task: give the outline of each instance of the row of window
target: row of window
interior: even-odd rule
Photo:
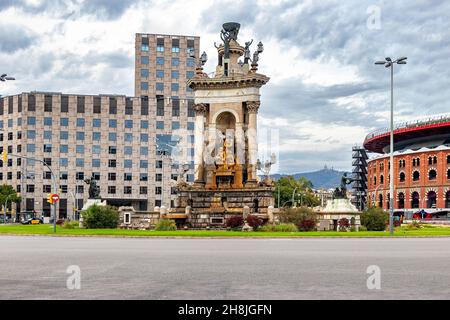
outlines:
[[[180,59],[176,57],[172,57],[171,60],[171,65],[172,67],[176,67],[180,66]],[[149,65],[150,61],[149,56],[141,56],[140,63],[143,65]],[[186,61],[186,66],[189,67],[195,67],[195,60],[192,58],[187,58]],[[156,65],[164,66],[165,62],[165,58],[163,57],[156,57]]]
[[[140,70],[141,77],[147,78],[150,76],[149,69],[144,69],[146,68]],[[179,79],[179,77],[180,75],[178,70],[172,70],[171,73],[171,78],[174,79]],[[164,70],[156,70],[156,78],[164,78],[165,76]],[[194,71],[186,71],[186,78],[189,79],[193,77],[194,75]]]
[[[437,164],[438,160],[438,157],[436,156],[431,156],[427,158],[428,162],[428,165],[433,165]],[[420,165],[420,158],[418,157],[411,159],[411,163],[413,167],[421,166]],[[406,166],[406,160],[402,159],[398,161],[399,165],[399,168],[405,168]],[[380,163],[379,166],[380,171],[383,171],[384,169],[384,163]],[[446,163],[449,164],[450,164],[450,155],[446,155]],[[388,161],[388,168],[390,167]]]
[[[35,185],[31,184],[26,184],[26,193],[35,193],[36,189]],[[132,194],[133,188],[132,186],[123,186],[123,194]],[[141,195],[148,194],[148,186],[139,186],[139,192]],[[52,185],[43,185],[43,193],[52,193]],[[117,188],[116,186],[108,186],[107,189],[108,194],[116,194]],[[84,186],[78,184],[75,191],[78,194],[84,194]],[[61,193],[68,193],[68,185],[59,185],[59,189]],[[155,190],[155,195],[162,195],[162,188],[156,185]],[[176,188],[172,187],[171,190],[172,195],[178,194],[176,192]],[[17,192],[21,192],[21,186],[17,184],[16,188]]]
[[[140,111],[141,115],[149,115],[149,96],[141,96],[141,100]],[[53,112],[53,95],[44,95],[44,112]],[[77,101],[76,106],[77,113],[85,113],[86,110],[85,105],[85,96],[76,96]],[[66,113],[69,112],[69,96],[65,95],[61,95],[60,112]],[[98,114],[102,113],[101,97],[93,97],[93,108],[92,110],[94,114]],[[109,100],[109,114],[117,114],[118,108],[116,98],[110,97]],[[133,103],[133,99],[127,97],[125,100],[125,114],[129,114],[132,115],[134,111]],[[36,97],[30,94],[28,97],[28,111],[36,111]],[[8,113],[12,114],[14,110],[13,105],[13,97],[11,96],[8,101],[9,101]],[[18,112],[22,112],[22,97],[19,95],[18,108]],[[0,115],[3,115],[3,103],[4,99],[0,97]],[[179,104],[179,97],[172,97],[172,105]],[[164,103],[164,97],[159,95],[156,97],[157,103],[160,102]],[[192,108],[193,102],[193,98],[187,98],[188,106]],[[12,127],[13,123],[13,119],[8,119],[8,126]],[[3,128],[3,119],[0,123],[0,128]],[[21,120],[18,119],[18,125],[21,125]],[[174,89],[176,89],[175,85]]]
[[[155,90],[160,91],[164,91],[164,84],[165,83],[157,82],[155,84]],[[180,87],[178,83],[171,83],[171,84],[170,88],[172,92],[178,92]],[[141,90],[148,90],[149,88],[149,82],[145,81],[140,82],[140,86]],[[187,92],[191,92],[194,90],[189,87],[187,87],[186,90]]]
[[[428,172],[428,180],[432,181],[437,179],[437,171],[433,169]],[[420,179],[420,172],[418,171],[414,171],[412,177],[412,181],[419,181]],[[406,175],[404,172],[400,172],[399,177],[399,181],[401,182],[405,182],[406,180]],[[384,176],[380,174],[380,181],[379,179],[380,184],[384,184]],[[446,178],[450,180],[450,169],[447,169],[447,173]],[[373,177],[373,185],[377,184],[377,176]]]

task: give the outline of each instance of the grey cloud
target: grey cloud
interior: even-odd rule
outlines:
[[[32,45],[36,40],[36,35],[32,31],[25,28],[21,26],[8,24],[10,25],[0,25],[0,52],[4,52],[9,54],[17,51],[18,50],[25,49]]]

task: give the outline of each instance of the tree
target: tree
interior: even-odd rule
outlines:
[[[320,202],[318,198],[314,194],[312,190],[313,186],[310,180],[309,180],[304,177],[300,177],[296,179],[292,176],[288,176],[286,177],[282,177],[276,181],[274,194],[276,203],[278,203],[278,193],[280,193],[280,206],[293,207],[292,198],[294,193],[294,201],[296,205],[305,206],[317,206]]]
[[[8,206],[9,207],[14,201],[14,203],[18,203],[21,201],[21,197],[19,196],[15,190],[11,185],[4,184],[0,186],[0,204],[2,208],[4,207],[7,202]]]

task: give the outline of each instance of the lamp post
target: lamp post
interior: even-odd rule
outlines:
[[[390,176],[389,183],[390,181],[389,210],[389,225],[390,235],[393,236],[393,209],[394,179],[394,169],[393,171],[394,165],[393,161],[394,145],[394,135],[393,104],[393,72],[394,64],[406,64],[407,57],[403,57],[393,60],[389,57],[386,57],[384,61],[378,61],[374,63],[377,65],[383,65],[387,68],[390,68],[391,82],[391,97],[390,120],[390,148],[389,146],[390,152]]]

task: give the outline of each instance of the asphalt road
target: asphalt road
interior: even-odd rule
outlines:
[[[184,239],[93,238],[0,236],[0,299],[264,299],[450,299],[450,238],[419,239],[415,238],[401,239]],[[369,290],[367,286],[367,266],[377,265],[381,272],[381,289]],[[72,274],[67,273],[67,267],[77,265],[80,271],[80,289],[67,289],[67,280]],[[78,283],[71,278],[69,285]]]

